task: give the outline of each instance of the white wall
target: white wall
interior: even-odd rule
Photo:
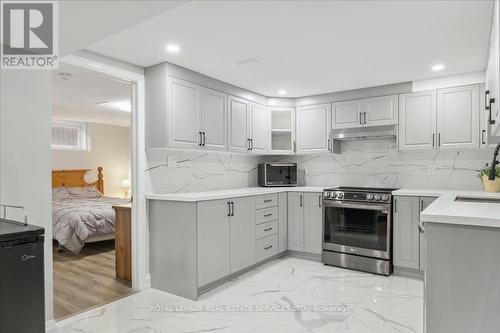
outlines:
[[[0,117],[0,203],[19,205],[27,207],[29,218],[29,223],[44,226],[46,235],[45,248],[45,274],[46,316],[47,320],[53,319],[52,278],[52,236],[50,158],[50,118],[52,93],[51,88],[51,72],[47,70],[2,70],[0,74],[1,78]]]
[[[60,150],[52,150],[52,170],[89,168],[94,171],[88,174],[87,182],[96,180],[96,170],[98,166],[102,166],[104,175],[104,192],[106,196],[119,197],[124,197],[124,191],[120,188],[122,180],[125,178],[130,180],[131,174],[131,160],[132,146],[131,127],[114,126],[104,124],[88,123],[88,134],[90,146],[90,150],[86,151]]]

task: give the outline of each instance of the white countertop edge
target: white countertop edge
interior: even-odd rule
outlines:
[[[296,187],[256,187],[211,191],[184,193],[150,194],[145,195],[146,199],[151,200],[175,201],[188,202],[193,202],[213,200],[241,197],[254,196],[287,192],[297,192],[320,193],[327,187],[307,186],[298,186]]]

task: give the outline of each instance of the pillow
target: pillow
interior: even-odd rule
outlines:
[[[62,199],[71,197],[70,193],[68,191],[65,187],[58,187],[52,189],[52,198],[55,199]]]
[[[69,194],[74,197],[85,198],[100,198],[104,195],[102,193],[98,191],[96,187],[92,186],[87,186],[83,187],[68,187],[67,189]]]

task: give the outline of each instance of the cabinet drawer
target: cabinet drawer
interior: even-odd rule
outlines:
[[[276,234],[278,230],[278,221],[276,220],[274,221],[268,222],[260,224],[256,226],[256,239],[258,239],[271,235]]]
[[[278,252],[278,236],[277,234],[256,240],[256,256],[257,262],[265,259],[277,254]]]
[[[256,209],[260,209],[269,207],[276,206],[277,204],[277,194],[270,194],[272,195],[259,196],[256,200]]]
[[[256,224],[267,222],[278,219],[278,211],[277,207],[272,207],[270,208],[260,209],[256,211]]]

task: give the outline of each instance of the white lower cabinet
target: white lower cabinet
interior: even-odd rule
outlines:
[[[313,193],[291,192],[288,195],[288,248],[291,250],[319,254],[321,253],[322,245],[322,220],[321,193]]]
[[[261,261],[278,254],[278,236],[279,235],[276,234],[262,238],[256,240],[256,253],[257,261]]]
[[[222,278],[230,273],[230,241],[229,218],[228,214],[229,210],[228,200],[216,200],[212,201],[200,202],[197,206],[197,213],[198,219],[197,223],[198,245],[198,285],[199,287]]]
[[[230,228],[230,242],[231,272],[235,272],[247,267],[255,263],[255,199],[251,197],[247,198],[232,199],[231,202],[231,215],[229,220]]]
[[[437,198],[433,197],[394,196],[393,229],[393,258],[394,266],[404,268],[423,271],[425,267],[425,250],[424,235],[420,233],[418,227],[420,219],[420,213]]]
[[[278,248],[279,252],[287,251],[288,247],[288,194],[285,192],[278,195],[278,218],[279,216],[278,225],[279,236],[278,239]]]
[[[288,195],[288,249],[296,251],[304,251],[304,225],[303,202],[303,193],[295,192],[289,192]]]
[[[322,250],[322,193],[305,193],[304,196],[304,251],[310,253],[321,254]]]

